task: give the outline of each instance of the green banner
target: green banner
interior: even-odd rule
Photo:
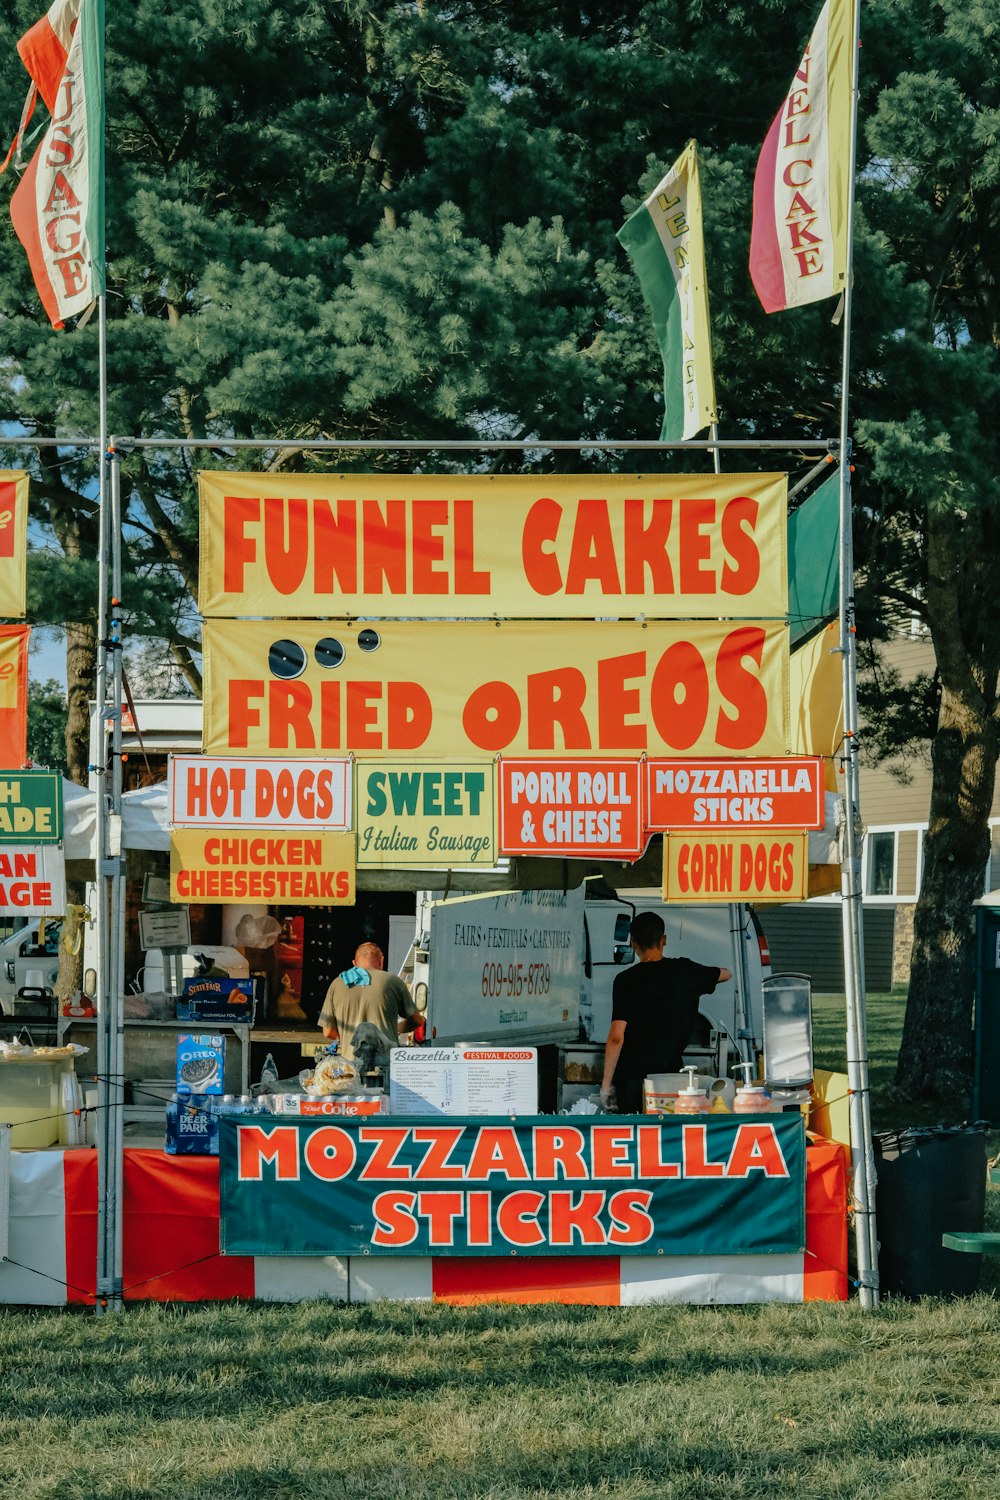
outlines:
[[[274,1117],[220,1119],[221,1249],[223,1254],[273,1256],[432,1255],[449,1253],[468,1256],[628,1254],[705,1255],[795,1253],[804,1249],[805,1135],[801,1114],[767,1116],[535,1118],[523,1119],[377,1117],[310,1120]]]
[[[63,836],[63,807],[61,777],[57,772],[38,770],[0,771],[0,844],[38,845],[61,843]]]

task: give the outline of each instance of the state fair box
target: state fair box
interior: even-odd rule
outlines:
[[[250,978],[210,977],[193,976],[183,979],[183,997],[176,1002],[176,1019],[196,1022],[226,1021],[237,1024],[253,1025],[257,982]]]
[[[484,1044],[445,1048],[410,1047],[393,1049],[390,1056],[390,1105],[392,1115],[533,1115],[538,1113],[537,1049],[530,1047],[495,1047]]]

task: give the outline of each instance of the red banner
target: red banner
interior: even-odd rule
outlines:
[[[647,762],[647,827],[652,830],[731,828],[740,829],[818,829],[824,826],[824,767],[819,757],[785,757],[781,758],[726,760],[716,758],[652,759]]]
[[[21,769],[26,761],[28,650],[30,627],[22,625],[0,625],[0,767],[7,769]]]
[[[526,854],[571,857],[598,857],[615,860],[636,859],[645,847],[640,764],[635,760],[501,759],[499,770],[500,852],[505,855]]]

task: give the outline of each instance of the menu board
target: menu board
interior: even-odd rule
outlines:
[[[533,1115],[538,1113],[537,1050],[531,1047],[505,1048],[483,1046],[463,1048],[396,1048],[391,1053],[390,1082],[390,1113],[404,1115]]]

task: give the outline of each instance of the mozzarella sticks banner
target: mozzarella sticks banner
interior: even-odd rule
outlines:
[[[304,755],[411,753],[459,758],[498,754],[588,753],[599,757],[677,752],[784,754],[788,749],[788,626],[766,621],[658,622],[382,622],[377,630],[364,623],[205,620],[203,633],[205,754]]]
[[[8,619],[21,617],[25,614],[26,542],[26,530],[28,505],[28,475],[23,471],[0,471],[0,617]]]
[[[785,618],[787,611],[786,476],[773,474],[674,476],[338,476],[201,473],[199,611],[213,617],[328,617],[332,616],[565,618],[641,614],[648,618]]]

